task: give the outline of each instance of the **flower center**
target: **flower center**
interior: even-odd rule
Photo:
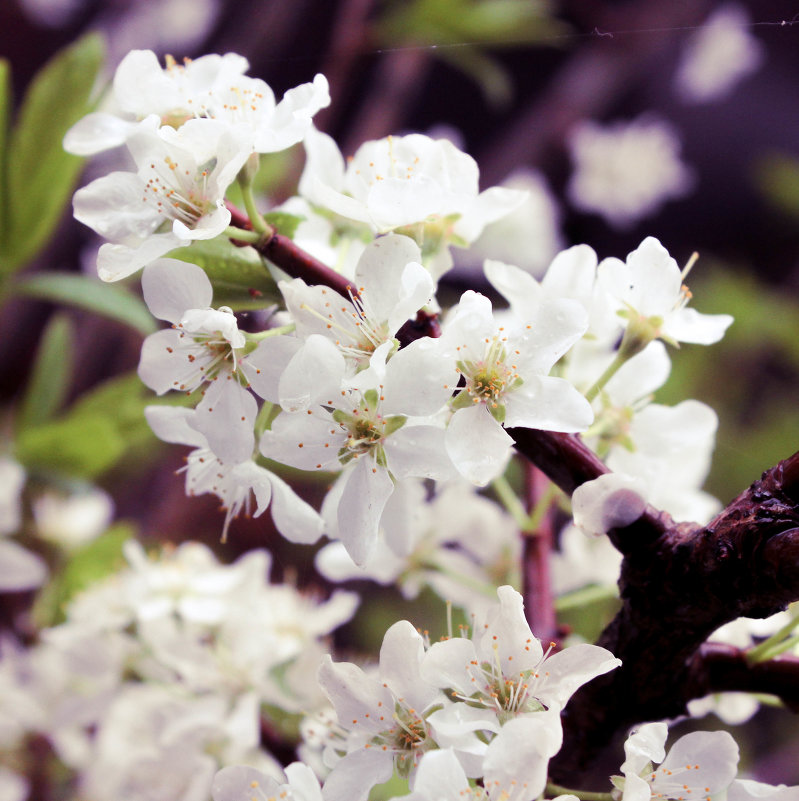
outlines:
[[[143,202],[154,205],[158,213],[170,219],[180,221],[191,229],[213,204],[208,196],[208,179],[216,164],[215,157],[203,165],[187,167],[179,163],[167,154],[161,161],[155,160],[149,163],[148,176],[144,176],[146,181]]]

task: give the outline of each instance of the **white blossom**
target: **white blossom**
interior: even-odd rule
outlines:
[[[346,165],[334,141],[326,134],[313,130],[305,138],[307,161],[299,186],[300,194],[312,203],[350,220],[369,225],[375,232],[382,233],[399,229],[417,238],[425,256],[425,264],[436,277],[451,266],[452,261],[446,246],[450,244],[465,246],[477,238],[485,226],[513,210],[524,200],[524,192],[498,187],[479,192],[478,182],[479,172],[476,162],[446,139],[435,140],[422,134],[389,137],[364,143]]]
[[[665,201],[684,197],[694,186],[693,172],[681,162],[679,137],[670,124],[655,117],[644,115],[630,122],[619,122],[605,126],[589,121],[584,121],[575,126],[569,134],[569,146],[574,169],[567,191],[572,204],[579,210],[598,214],[615,227],[624,229],[655,213]]]
[[[675,88],[684,101],[694,103],[710,102],[724,99],[731,94],[739,82],[757,70],[764,60],[764,49],[760,41],[753,37],[749,29],[751,22],[747,9],[736,3],[728,3],[715,9],[692,35],[686,45],[675,78]]]

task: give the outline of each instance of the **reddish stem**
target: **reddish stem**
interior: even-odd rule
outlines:
[[[525,602],[526,617],[534,634],[544,642],[551,641],[557,644],[559,640],[551,583],[550,558],[554,540],[553,520],[550,506],[536,531],[525,535],[523,541],[522,580],[522,591]],[[546,476],[528,461],[525,465],[525,473],[529,506],[528,511],[533,511],[546,495],[550,484]]]

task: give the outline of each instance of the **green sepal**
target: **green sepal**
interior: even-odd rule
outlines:
[[[105,49],[102,38],[96,34],[88,34],[54,56],[35,76],[24,98],[7,150],[7,176],[6,199],[14,201],[7,204],[7,227],[2,256],[2,271],[7,274],[30,261],[48,242],[69,200],[83,164],[83,159],[63,151],[63,138],[69,128],[93,108],[92,93],[103,62]]]
[[[215,305],[225,305],[236,311],[262,309],[283,301],[275,282],[259,254],[251,247],[238,247],[223,236],[214,239],[195,241],[189,246],[171,251],[167,256],[198,265],[205,271],[213,287]]]
[[[351,415],[340,409],[335,409],[331,415],[333,420],[339,424],[348,426],[351,421]]]
[[[365,405],[367,409],[374,410],[377,408],[379,401],[379,395],[377,389],[370,389],[365,391],[363,397],[364,397]]]
[[[393,415],[386,418],[383,430],[384,436],[389,436],[397,431],[404,426],[408,418],[403,415]]]
[[[385,469],[388,469],[387,458],[384,448],[381,446],[377,446],[379,447],[374,448],[372,452],[377,465]]]
[[[85,309],[129,326],[145,336],[156,331],[158,327],[144,302],[123,285],[115,283],[106,283],[94,278],[78,274],[54,272],[39,272],[21,279],[13,284],[13,292],[17,294]]]
[[[467,408],[475,405],[471,395],[465,391],[460,391],[450,402],[450,409],[457,410]]]
[[[504,404],[498,404],[495,406],[491,403],[487,403],[486,405],[492,417],[500,424],[504,424],[506,416],[506,408]]]
[[[69,317],[64,314],[57,314],[49,321],[40,341],[32,371],[21,403],[17,423],[19,429],[42,423],[52,418],[65,401],[71,381],[74,357],[74,327]]]

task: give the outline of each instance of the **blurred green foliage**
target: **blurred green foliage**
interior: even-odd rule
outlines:
[[[98,35],[90,33],[59,53],[38,72],[24,97],[14,126],[9,129],[11,101],[8,63],[0,61],[0,208],[0,275],[8,275],[28,263],[48,242],[71,196],[84,160],[64,151],[62,144],[66,130],[93,108],[93,91],[104,60],[104,43]]]

